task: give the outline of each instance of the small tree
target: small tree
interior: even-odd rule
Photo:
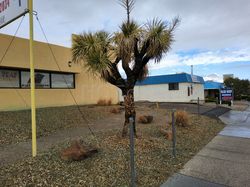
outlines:
[[[111,35],[105,31],[101,31],[94,33],[84,33],[73,37],[72,52],[74,62],[78,62],[82,61],[87,69],[95,75],[99,76],[111,84],[120,88],[124,97],[125,113],[125,120],[122,135],[126,136],[128,130],[129,118],[133,117],[135,121],[136,114],[134,102],[134,86],[138,80],[142,80],[148,75],[148,69],[147,65],[150,60],[154,60],[157,64],[162,58],[163,54],[168,52],[173,41],[173,32],[179,22],[178,18],[173,19],[171,23],[162,21],[158,19],[154,19],[141,26],[140,26],[134,21],[130,19],[130,14],[134,6],[135,0],[120,0],[121,5],[126,9],[127,15],[127,20],[121,24],[119,32],[116,32]],[[121,63],[124,71],[126,75],[126,79],[122,78],[118,68],[118,63]]]
[[[244,97],[245,95],[245,97],[250,95],[250,81],[246,79],[233,78],[229,77],[231,78],[227,78],[224,82],[224,83],[226,86],[227,87],[233,88],[234,92],[235,99],[238,100],[242,99],[242,95]]]

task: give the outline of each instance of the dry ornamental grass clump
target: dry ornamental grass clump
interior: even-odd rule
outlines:
[[[139,116],[138,121],[139,123],[148,124],[152,122],[153,120],[153,116],[147,115],[142,115],[144,116]]]
[[[113,108],[109,110],[111,111],[110,112],[114,114],[118,114],[121,113],[121,108]]]
[[[107,99],[100,99],[97,101],[97,105],[100,106],[110,106],[112,104],[112,100],[111,99],[105,100]]]
[[[189,124],[189,119],[188,115],[186,111],[182,111],[180,110],[176,112],[176,121],[175,119],[176,125],[180,126],[185,127],[187,127]]]
[[[67,148],[62,150],[61,153],[61,159],[67,161],[80,161],[92,156],[93,155],[97,153],[98,151],[97,149],[92,147],[88,146],[82,142],[78,140],[79,141],[73,141],[70,147]]]

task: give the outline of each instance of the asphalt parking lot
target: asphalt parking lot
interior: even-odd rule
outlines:
[[[203,115],[208,116],[214,118],[216,118],[232,109],[220,106],[203,104],[200,104],[199,109],[197,104],[189,103],[171,103],[159,102],[158,105],[161,109],[162,108],[169,110],[175,109],[178,110],[184,110],[192,114],[198,114],[198,110],[201,115]],[[140,105],[144,105],[150,107],[157,107],[157,103],[151,102],[138,102],[135,104]]]

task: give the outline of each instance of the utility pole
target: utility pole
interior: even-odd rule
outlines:
[[[35,97],[35,80],[34,63],[33,44],[34,33],[33,30],[33,0],[29,0],[29,20],[30,38],[29,42],[30,50],[30,81],[31,99],[31,117],[32,135],[32,155],[34,158],[37,154],[37,149],[36,130],[36,116]],[[19,2],[20,4],[20,1]]]

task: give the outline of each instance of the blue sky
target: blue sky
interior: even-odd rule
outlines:
[[[222,75],[225,74],[231,74],[233,73],[235,77],[239,77],[242,79],[250,79],[249,74],[250,67],[250,63],[248,62],[230,62],[232,63],[222,64],[216,64],[202,65],[198,65],[194,66],[193,70],[194,74],[202,76],[208,80],[212,80],[221,82],[223,79]],[[186,65],[182,65],[184,66],[176,66],[172,68],[171,69],[167,67],[160,69],[155,70],[150,72],[150,75],[155,75],[180,73],[181,72],[185,72],[190,73],[191,71],[191,67]]]
[[[250,14],[250,0],[208,0],[204,1],[200,0],[137,0],[131,17],[142,24],[155,17],[168,21],[177,16],[181,17],[181,22],[175,33],[175,41],[172,48],[159,64],[150,63],[150,75],[169,74],[180,72],[190,72],[190,65],[194,65],[194,73],[209,79],[222,81],[222,74],[233,74],[237,77],[244,79],[250,79]],[[34,8],[38,13],[39,18],[44,28],[50,43],[64,46],[71,47],[71,33],[77,34],[84,32],[94,32],[100,30],[105,30],[111,32],[117,31],[121,22],[126,18],[124,9],[119,5],[118,0],[81,0],[67,1],[55,0],[51,1],[47,0],[34,0]],[[28,39],[28,16],[26,16],[17,35]],[[0,33],[13,35],[21,19],[0,30]],[[45,41],[37,23],[35,20],[35,39],[39,41]]]
[[[175,53],[170,53],[162,60],[161,64],[156,64],[153,62],[150,63],[150,69],[151,67],[150,75],[156,75],[168,73],[175,73],[186,72],[191,73],[191,65],[193,65],[193,73],[202,76],[207,80],[212,80],[222,82],[223,78],[223,74],[234,74],[234,76],[243,79],[250,79],[250,72],[249,74],[250,66],[250,49],[240,49],[230,48],[232,49],[226,48],[228,49],[212,50],[203,50],[195,49],[188,51],[179,51]]]

